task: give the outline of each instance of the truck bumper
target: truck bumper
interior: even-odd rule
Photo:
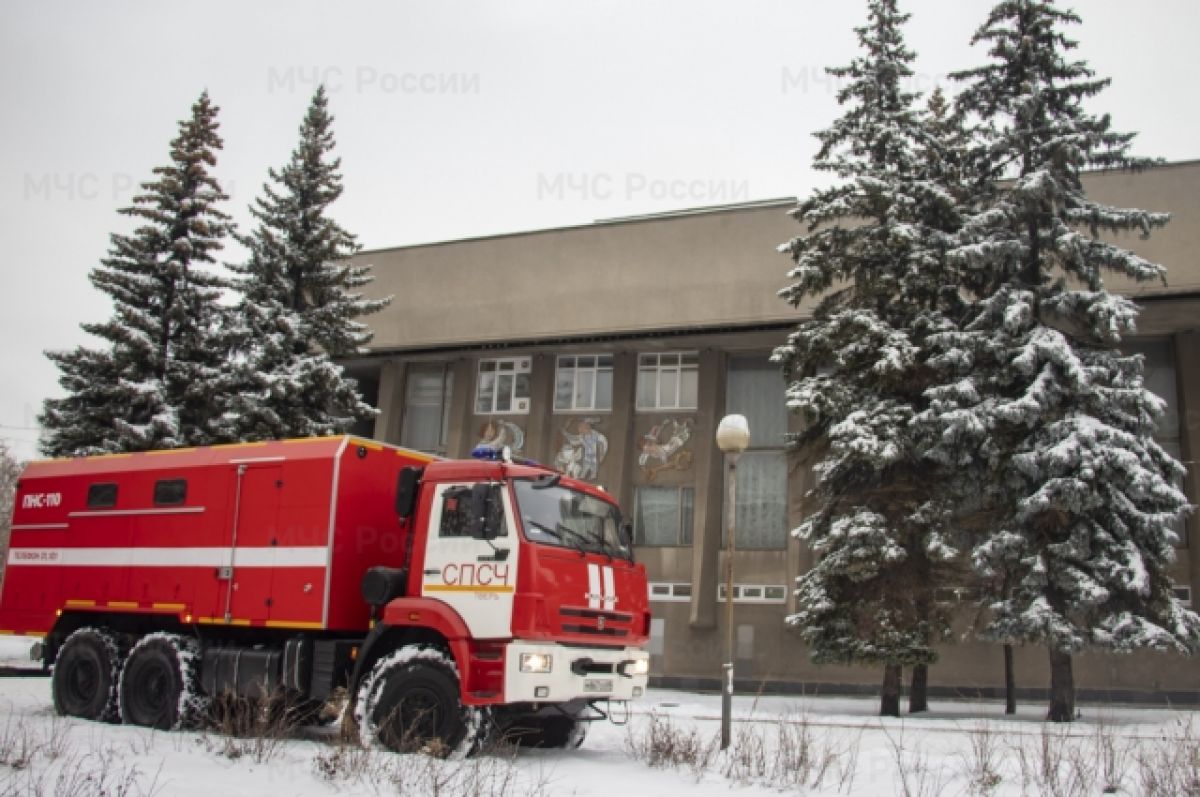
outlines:
[[[648,680],[649,653],[638,648],[602,649],[516,641],[506,646],[504,688],[505,702],[563,702],[576,699],[603,700],[628,700],[640,697],[645,693]]]

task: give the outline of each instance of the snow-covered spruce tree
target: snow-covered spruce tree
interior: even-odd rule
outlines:
[[[808,645],[815,661],[884,665],[881,714],[898,715],[902,667],[923,668],[936,659],[935,645],[950,635],[949,609],[935,600],[935,588],[950,584],[957,556],[948,526],[951,506],[941,491],[948,479],[923,452],[929,445],[913,421],[926,407],[925,393],[936,373],[925,364],[927,336],[946,331],[962,304],[945,260],[958,222],[955,196],[944,179],[954,168],[931,132],[929,115],[917,106],[917,95],[903,89],[914,56],[905,46],[900,28],[909,17],[897,10],[896,0],[869,0],[868,24],[856,29],[863,53],[847,66],[827,71],[848,81],[837,97],[845,112],[830,128],[817,134],[822,145],[813,167],[835,174],[842,184],[812,193],[792,214],[808,231],[781,247],[796,263],[788,276],[796,282],[780,294],[793,305],[819,297],[811,319],[800,324],[775,354],[788,379],[787,406],[804,418],[805,430],[791,441],[817,453],[811,514],[796,532],[817,554],[815,566],[798,580],[798,612],[788,619]],[[923,709],[923,694],[911,706]]]
[[[328,207],[341,196],[340,160],[332,156],[334,141],[325,87],[318,87],[301,125],[299,144],[284,168],[270,171],[271,181],[250,211],[258,223],[254,233],[241,240],[251,253],[245,264],[231,267],[240,276],[236,284],[241,296],[232,324],[234,359],[241,376],[231,412],[241,440],[333,434],[347,430],[356,420],[372,417],[375,411],[362,401],[354,384],[329,357],[357,352],[372,336],[365,326],[354,318],[382,309],[390,300],[367,300],[352,291],[371,281],[367,268],[347,266],[344,262],[359,249],[353,236],[328,216]]]
[[[48,455],[65,456],[203,444],[219,439],[224,356],[215,341],[221,313],[218,301],[224,281],[207,268],[232,228],[227,215],[217,208],[226,197],[211,171],[221,145],[216,118],[218,110],[205,91],[193,106],[190,117],[180,123],[178,136],[171,142],[169,165],[154,168],[155,180],[143,183],[131,206],[120,211],[142,223],[130,234],[112,234],[109,255],[88,275],[94,286],[113,298],[114,314],[106,323],[82,324],[84,330],[102,340],[105,346],[46,354],[59,366],[66,397],[46,400],[40,420],[43,428],[42,449]]]
[[[990,46],[988,63],[958,76],[964,83],[958,106],[979,115],[978,184],[953,261],[976,299],[969,322],[936,338],[945,386],[930,389],[931,410],[923,417],[938,430],[944,464],[974,476],[981,489],[981,530],[970,551],[989,609],[983,637],[1008,643],[1045,645],[1051,663],[1050,721],[1070,721],[1075,717],[1072,655],[1090,646],[1118,651],[1149,649],[1189,652],[1200,642],[1200,619],[1174,599],[1167,570],[1173,557],[1171,523],[1187,509],[1184,496],[1171,484],[1183,471],[1151,438],[1162,403],[1143,387],[1141,358],[1122,356],[1118,345],[1135,330],[1136,305],[1104,290],[1105,272],[1145,281],[1164,279],[1164,269],[1100,237],[1102,233],[1134,231],[1145,234],[1167,222],[1167,215],[1103,205],[1087,198],[1080,178],[1083,169],[1146,166],[1127,154],[1132,136],[1111,132],[1109,117],[1089,115],[1082,104],[1107,86],[1083,63],[1067,58],[1074,44],[1062,31],[1079,18],[1049,2],[1011,0],[997,4],[973,40]]]
[[[11,452],[6,442],[0,439],[0,535],[6,543],[13,511],[18,481],[24,466]]]
[[[12,516],[19,478],[24,466],[11,452],[6,442],[0,439],[0,585],[3,581],[4,564],[7,560],[10,538]]]

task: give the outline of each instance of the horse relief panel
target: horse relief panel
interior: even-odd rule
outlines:
[[[689,445],[695,419],[679,419],[667,418],[656,424],[643,436],[638,445],[638,465],[645,474],[648,481],[653,481],[661,471],[686,471],[692,469],[694,454]]]

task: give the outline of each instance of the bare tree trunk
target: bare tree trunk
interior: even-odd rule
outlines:
[[[1072,722],[1075,718],[1075,692],[1073,679],[1072,656],[1068,653],[1051,649],[1049,654],[1050,658],[1051,672],[1050,702],[1047,720],[1054,722]]]
[[[900,697],[902,674],[902,666],[895,664],[887,664],[885,666],[881,697],[880,716],[900,717]]]
[[[928,664],[917,664],[912,668],[911,685],[909,696],[909,714],[928,712],[927,688],[928,684]]]
[[[1004,654],[1004,672],[1005,694],[1006,701],[1005,708],[1006,715],[1014,715],[1016,711],[1014,660],[1013,648],[1011,644],[1006,644],[1003,646]]]

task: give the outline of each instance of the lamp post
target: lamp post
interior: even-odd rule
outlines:
[[[723,418],[717,427],[716,438],[717,445],[724,454],[728,463],[728,494],[727,503],[728,541],[726,549],[725,586],[726,620],[726,662],[724,666],[725,679],[721,707],[721,750],[726,749],[730,746],[732,697],[734,689],[733,579],[733,561],[735,549],[736,501],[736,468],[738,459],[751,442],[748,423],[744,415],[732,414]]]

